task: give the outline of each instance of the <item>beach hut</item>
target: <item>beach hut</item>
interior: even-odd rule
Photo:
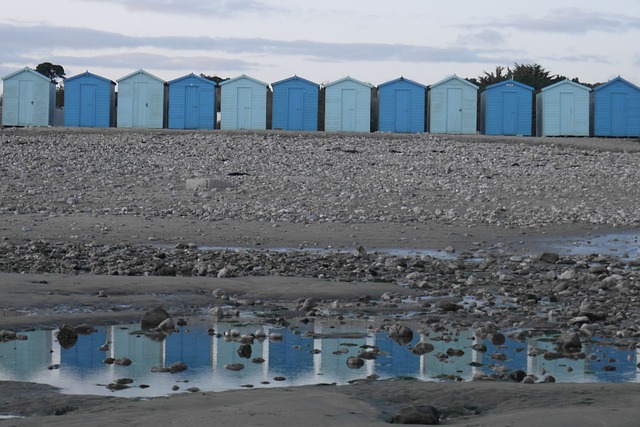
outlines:
[[[269,89],[268,84],[242,74],[241,76],[221,82],[221,129],[225,130],[242,129],[253,129],[255,130],[266,129],[267,109],[267,92]]]
[[[400,78],[384,83],[378,86],[378,130],[382,132],[425,132],[425,108],[426,86],[420,84],[411,80],[400,77]]]
[[[359,81],[348,76],[339,80],[327,84],[325,88],[325,131],[364,132],[370,132],[371,126],[371,91],[373,87],[371,84]]]
[[[513,80],[507,80],[486,87],[480,95],[480,129],[481,133],[489,135],[519,135],[530,136],[532,132],[533,88]]]
[[[589,136],[589,108],[590,88],[571,81],[567,79],[543,88],[536,96],[536,127],[538,136]]]
[[[640,88],[620,77],[616,77],[608,82],[598,86],[591,93],[592,116],[593,136],[599,136],[624,137],[636,136],[640,136]]]
[[[289,78],[272,83],[273,92],[272,111],[272,128],[276,129],[310,131],[314,131],[318,130],[318,109],[319,85],[315,83],[297,76],[294,76]]]
[[[461,134],[474,134],[477,130],[477,97],[478,87],[470,82],[455,75],[454,75],[430,86],[428,93],[428,102],[429,132],[434,133]]]
[[[64,102],[64,126],[69,127],[111,127],[115,126],[116,111],[115,110],[115,89],[116,83],[110,80],[88,72],[65,79]]]
[[[141,69],[118,80],[117,123],[117,128],[161,128],[165,127],[167,117],[167,85],[165,81]]]
[[[215,93],[217,84],[213,81],[203,78],[192,73],[168,82],[169,92],[168,127],[172,129],[214,129],[216,121],[215,100]]]
[[[3,103],[2,126],[51,126],[54,122],[55,106],[56,84],[47,77],[26,66],[25,68],[3,77]]]

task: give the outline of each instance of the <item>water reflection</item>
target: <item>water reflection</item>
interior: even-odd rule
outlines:
[[[411,343],[403,347],[389,338],[387,331],[376,331],[381,322],[374,320],[324,320],[294,328],[263,325],[265,333],[277,332],[282,334],[282,341],[254,340],[250,359],[239,356],[238,349],[242,344],[208,334],[210,327],[221,333],[233,328],[244,334],[251,334],[259,327],[254,324],[241,325],[227,322],[214,322],[207,318],[190,319],[189,324],[160,342],[133,333],[140,325],[98,326],[98,333],[80,336],[76,346],[62,350],[55,338],[55,331],[27,331],[28,340],[0,343],[0,379],[48,383],[61,388],[63,392],[75,394],[113,394],[105,386],[121,378],[133,378],[131,388],[116,392],[121,396],[155,396],[169,394],[177,384],[182,392],[193,386],[205,391],[222,391],[246,386],[265,387],[328,383],[344,384],[352,380],[374,377],[382,378],[411,377],[426,381],[437,381],[445,378],[469,381],[477,375],[514,370],[523,370],[541,379],[549,374],[562,382],[640,382],[640,373],[636,365],[640,360],[638,351],[611,347],[595,341],[584,345],[582,350],[589,356],[581,360],[561,359],[547,360],[540,354],[540,350],[554,351],[553,340],[540,335],[524,341],[509,339],[502,345],[496,346],[488,340],[477,340],[471,330],[415,333]],[[377,349],[378,357],[364,362],[360,370],[347,367],[346,358],[373,348]],[[189,370],[178,373],[152,373],[151,367],[168,366],[177,361],[187,363]],[[420,356],[408,350],[421,341],[430,342],[435,350]],[[133,362],[129,367],[103,363],[108,358],[130,358]],[[471,346],[479,342],[486,344],[487,352],[474,351]],[[238,363],[245,365],[241,371],[230,371],[224,366]],[[97,350],[107,341],[111,341],[108,352]],[[338,338],[348,333],[360,338]],[[253,363],[255,358],[263,359],[263,363]],[[417,332],[420,325],[409,325]]]

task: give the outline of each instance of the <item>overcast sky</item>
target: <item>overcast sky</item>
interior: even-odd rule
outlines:
[[[552,73],[591,83],[606,81],[618,75],[640,86],[640,0],[543,0],[529,1],[407,0],[385,1],[326,0],[320,1],[274,0],[13,0],[2,2],[0,17],[0,76],[47,61],[62,65],[69,77],[87,71],[115,80],[141,68],[167,81],[192,72],[231,77],[246,74],[269,84],[295,75],[320,83],[333,81],[348,75],[375,85],[403,76],[428,86],[453,74],[465,77],[476,77],[501,65],[538,63]]]

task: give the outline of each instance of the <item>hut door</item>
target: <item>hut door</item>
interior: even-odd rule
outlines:
[[[19,95],[18,118],[18,125],[31,125],[33,122],[34,98],[33,87],[33,82],[26,80],[19,80]]]
[[[133,82],[133,88],[134,92],[133,97],[133,128],[142,128],[146,127],[149,109],[148,89],[146,82]]]
[[[302,88],[289,88],[288,93],[289,110],[288,111],[288,125],[287,129],[292,130],[303,130],[303,102],[304,94]]]
[[[503,127],[502,134],[507,135],[516,135],[518,132],[518,128],[517,124],[518,122],[517,99],[517,94],[513,92],[503,92]]]
[[[185,86],[185,92],[184,129],[197,129],[199,124],[199,91],[197,86]]]
[[[611,121],[612,119],[611,128],[611,136],[627,136],[626,127],[626,97],[624,93],[615,93],[615,92],[611,94],[612,97],[611,101],[612,109]]]
[[[401,90],[395,90],[395,98],[396,102],[395,107],[395,124],[396,122],[395,131],[398,132],[410,132],[411,129],[410,124],[410,91],[405,89]]]
[[[95,127],[95,115],[96,103],[95,99],[96,93],[96,89],[94,84],[80,84],[80,98],[79,127]]]
[[[341,96],[342,96],[341,115],[341,131],[347,131],[352,132],[356,130],[356,91],[353,89],[342,89]]]
[[[574,135],[575,133],[574,99],[574,93],[560,93],[560,135]]]
[[[247,87],[239,87],[237,90],[237,129],[251,129],[252,120],[251,119],[252,114],[251,97],[251,88]]]
[[[447,88],[447,118],[446,129],[447,133],[462,133],[462,95],[463,91],[459,88]]]

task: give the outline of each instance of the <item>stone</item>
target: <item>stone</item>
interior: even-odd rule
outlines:
[[[154,306],[144,311],[141,320],[141,330],[146,331],[155,330],[162,322],[170,317],[167,311],[162,308],[162,306]]]
[[[97,329],[91,325],[84,323],[86,324],[81,324],[74,327],[74,329],[78,334],[83,335],[88,335],[97,332]]]
[[[250,344],[243,344],[238,347],[237,352],[239,356],[239,357],[248,359],[251,358],[252,352],[252,348]]]
[[[169,334],[177,331],[173,319],[170,317],[161,322],[156,329],[157,331]]]
[[[559,349],[563,351],[572,353],[575,352],[580,352],[582,345],[579,333],[577,332],[565,332],[560,335],[557,339],[556,343]]]
[[[115,359],[114,363],[119,366],[129,366],[132,364],[132,360],[128,358],[125,357],[121,358]]]
[[[542,254],[541,254],[539,260],[546,263],[555,264],[559,259],[559,254],[550,252],[546,252]]]
[[[169,368],[170,372],[173,373],[187,371],[188,367],[185,363],[181,361],[177,361],[177,362],[172,363]]]
[[[241,363],[230,363],[232,364],[227,364],[223,367],[225,367],[225,369],[233,371],[239,371],[245,368],[245,365]]]
[[[357,369],[361,368],[364,364],[365,363],[363,359],[359,357],[352,356],[348,358],[347,359],[346,363],[349,368],[353,369]]]
[[[562,280],[575,280],[578,276],[577,271],[573,269],[569,269],[560,274],[559,279]]]
[[[77,343],[78,339],[78,334],[74,328],[66,324],[64,324],[59,330],[56,335],[58,342],[62,348],[67,349],[71,348]]]
[[[506,338],[503,334],[499,333],[494,333],[489,335],[489,338],[492,344],[497,346],[501,346],[502,345],[506,342]]]
[[[393,424],[410,424],[433,425],[439,425],[440,416],[439,412],[435,407],[428,405],[422,405],[418,406],[410,406],[402,408],[393,416]]]
[[[406,344],[412,341],[413,337],[413,331],[408,327],[404,325],[394,324],[388,327],[389,337],[398,343],[402,345]]]
[[[417,343],[411,350],[412,353],[418,355],[423,355],[432,352],[435,348],[433,344],[426,342],[422,342]]]

